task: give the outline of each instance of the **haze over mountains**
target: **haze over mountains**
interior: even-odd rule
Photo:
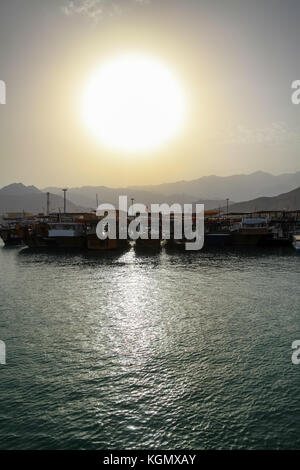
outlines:
[[[207,210],[221,207],[226,205],[226,198],[230,199],[230,210],[241,211],[283,209],[292,210],[300,208],[300,202],[298,195],[300,184],[300,172],[275,176],[268,173],[258,172],[247,175],[235,175],[226,177],[212,176],[203,177],[195,180],[149,186],[143,186],[116,188],[110,188],[103,186],[85,186],[78,188],[70,188],[67,194],[68,198],[67,207],[68,212],[78,212],[96,208],[96,198],[99,203],[105,202],[117,205],[119,195],[127,195],[129,200],[134,197],[135,202],[143,203],[147,205],[154,203],[190,203],[199,202],[204,203]],[[37,213],[46,211],[46,191],[50,192],[50,210],[56,212],[63,209],[63,200],[61,187],[49,187],[41,190],[34,186],[25,186],[21,183],[15,183],[0,189],[0,213],[25,211]]]
[[[267,211],[278,210],[300,210],[300,186],[294,190],[279,195],[274,197],[265,197],[255,198],[255,199],[234,204],[230,206],[230,212],[251,212],[269,210]]]
[[[0,214],[5,214],[9,212],[21,212],[23,211],[36,214],[41,212],[45,213],[47,203],[46,194],[34,186],[26,186],[21,183],[15,183],[4,187],[0,191]],[[51,211],[57,211],[63,208],[64,202],[62,196],[51,194],[50,201],[51,202],[50,207]],[[83,209],[77,206],[68,200],[68,211],[79,212]]]
[[[275,196],[281,193],[289,191],[300,186],[300,172],[283,174],[277,176],[260,171],[250,174],[240,174],[224,177],[212,175],[203,177],[190,181],[182,181],[151,186],[137,186],[133,188],[144,190],[165,195],[178,194],[185,194],[191,196],[197,199],[205,198],[206,199],[224,199],[228,198],[233,201],[242,201],[252,199],[261,196]]]
[[[226,204],[226,198],[229,197],[231,207],[234,201],[247,201],[262,197],[272,197],[295,189],[300,186],[300,172],[275,176],[264,172],[259,171],[248,175],[235,175],[227,177],[211,176],[207,176],[191,181],[184,181],[148,186],[138,186],[126,188],[109,188],[102,186],[97,187],[87,186],[79,188],[70,188],[68,192],[68,196],[74,203],[88,207],[95,207],[96,201],[96,193],[99,202],[109,202],[117,205],[119,195],[127,195],[129,199],[134,198],[136,202],[142,202],[146,204],[163,202],[171,204],[175,202],[184,203],[200,202],[205,204],[207,210],[218,208]],[[61,191],[61,188],[52,187],[44,189],[58,195]],[[294,204],[288,204],[286,199],[282,208],[289,206],[294,208]],[[251,204],[247,203],[242,207],[245,207],[245,211],[250,210]],[[265,204],[267,211],[270,201],[264,200],[261,204]],[[258,205],[260,210],[262,205],[256,202],[254,208]],[[275,204],[280,204],[278,199]],[[240,210],[237,205],[236,210]]]
[[[97,193],[99,202],[110,202],[116,204],[119,195],[126,195],[130,198],[134,198],[136,202],[144,202],[145,204],[163,202],[169,203],[173,202],[190,203],[200,200],[205,203],[208,209],[218,207],[228,198],[232,201],[238,202],[265,196],[270,197],[292,190],[300,186],[300,172],[275,176],[271,174],[259,171],[248,175],[235,175],[226,177],[212,176],[206,176],[190,181],[182,181],[149,186],[141,186],[117,188],[110,188],[102,186],[86,186],[78,188],[70,188],[68,192],[69,198],[76,204],[83,205],[87,207],[95,207]],[[61,194],[61,188],[53,187],[43,189],[49,191],[55,194]]]

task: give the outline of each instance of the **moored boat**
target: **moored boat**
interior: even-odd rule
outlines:
[[[83,223],[73,222],[45,222],[47,221],[37,223],[30,227],[24,230],[24,241],[26,245],[32,248],[83,248],[85,245],[85,228]]]
[[[50,248],[52,246],[60,248],[83,248],[85,245],[85,228],[83,223],[69,222],[63,222],[59,223],[48,223],[48,234],[45,239],[46,243]]]
[[[150,239],[152,238],[146,239],[138,238],[135,242],[135,248],[138,250],[142,250],[159,251],[161,248],[161,240],[159,239]]]
[[[218,247],[216,246],[221,246],[221,247],[230,245],[232,241],[232,234],[230,233],[221,232],[218,232],[214,233],[205,233],[204,240],[204,246],[213,246]]]
[[[256,246],[264,242],[270,238],[271,233],[267,223],[267,220],[262,218],[251,218],[247,219],[243,219],[242,221],[232,228],[232,239],[233,245],[240,246]]]
[[[111,250],[116,250],[124,248],[128,246],[128,239],[111,238],[107,237],[107,238],[103,240],[98,237],[96,232],[97,226],[98,221],[90,221],[86,227],[86,246],[88,250],[102,251]]]
[[[21,229],[17,226],[9,226],[5,227],[1,227],[0,230],[0,236],[4,242],[5,246],[17,246],[22,244],[23,242],[22,232]]]
[[[298,234],[297,234],[293,236],[293,240],[292,244],[296,251],[299,252],[300,252],[300,235]]]

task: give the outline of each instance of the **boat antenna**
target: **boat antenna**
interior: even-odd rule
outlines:
[[[47,192],[47,216],[49,216],[50,210],[50,194],[51,193]]]
[[[62,190],[64,194],[64,214],[66,214],[66,194],[68,190],[68,188],[66,188],[62,189]]]

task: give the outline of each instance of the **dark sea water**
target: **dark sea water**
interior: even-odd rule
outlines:
[[[83,253],[33,253],[26,249],[8,249],[0,247],[0,339],[7,343],[7,365],[0,367],[0,449],[300,449],[300,367],[291,363],[291,343],[300,336],[300,258],[292,249],[255,251],[162,252],[158,254],[138,254],[133,250],[108,255]]]

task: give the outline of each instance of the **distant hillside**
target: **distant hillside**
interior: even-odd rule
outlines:
[[[128,203],[131,204],[131,198],[134,198],[136,203],[142,203],[149,206],[153,203],[165,203],[170,204],[177,203],[182,204],[195,202],[195,197],[181,193],[166,195],[139,189],[121,188],[110,188],[102,186],[98,186],[94,187],[90,186],[85,186],[78,188],[70,188],[68,191],[68,195],[73,202],[77,204],[92,208],[96,208],[96,198],[98,197],[99,204],[104,202],[113,204],[117,207],[119,196],[124,195],[128,197]],[[223,204],[225,202],[217,199],[211,200],[204,199],[200,202],[204,202],[207,209],[212,209]],[[60,194],[62,189],[55,187],[44,188],[44,191],[49,191],[56,194]]]
[[[230,205],[230,212],[249,212],[263,210],[300,210],[300,187],[299,187],[289,192],[284,193],[274,197],[262,197],[251,200]]]
[[[260,171],[247,175],[235,175],[226,177],[210,176],[203,177],[195,180],[149,186],[111,188],[103,186],[86,186],[69,189],[67,194],[68,200],[68,211],[77,212],[96,208],[96,202],[118,205],[118,199],[120,195],[126,195],[130,204],[132,197],[138,203],[143,203],[149,206],[153,203],[179,204],[200,202],[204,204],[207,211],[213,209],[226,206],[226,199],[229,198],[231,210],[244,211],[259,209],[280,208],[292,209],[299,208],[299,201],[292,196],[295,187],[300,187],[300,171],[292,174],[284,174],[276,176]],[[46,191],[51,192],[51,211],[63,210],[63,200],[61,188],[51,187],[41,190],[33,186],[25,186],[21,183],[15,183],[0,189],[0,213],[20,211],[24,210],[30,212],[46,212]],[[239,203],[233,203],[233,201],[246,201]],[[282,197],[289,194],[286,198]]]
[[[138,202],[148,205],[152,203],[191,203],[197,201],[203,202],[208,210],[224,205],[227,198],[231,201],[241,201],[253,199],[259,197],[272,197],[291,190],[296,187],[300,186],[300,172],[275,176],[264,172],[259,171],[248,175],[234,175],[226,177],[212,176],[207,176],[190,181],[182,181],[157,185],[114,188],[102,186],[86,186],[69,189],[68,195],[74,203],[86,207],[95,208],[96,204],[96,194],[98,197],[98,201],[117,204],[119,195],[127,195],[129,199],[133,198]],[[49,191],[55,194],[61,194],[61,189],[56,187],[44,188],[44,191]]]
[[[3,187],[5,188],[0,189],[0,214],[5,214],[8,212],[21,212],[23,211],[33,213],[45,213],[47,204],[46,197],[46,193],[33,186],[26,186],[21,183],[16,183]],[[50,210],[56,212],[63,209],[64,204],[62,196],[50,194]],[[79,212],[84,209],[67,200],[67,210],[71,212]]]
[[[15,196],[19,195],[21,196],[27,194],[40,194],[43,192],[34,186],[25,186],[24,184],[20,183],[14,183],[4,187],[0,190],[1,194],[7,196],[7,195],[11,195]]]
[[[143,190],[164,195],[179,194],[184,194],[188,196],[193,196],[195,200],[202,199],[224,199],[228,198],[233,201],[238,201],[251,199],[264,196],[268,197],[289,191],[296,187],[300,186],[300,171],[294,173],[275,176],[265,172],[260,171],[247,175],[241,174],[224,177],[216,176],[206,176],[190,181],[182,181],[157,185],[132,187],[129,189]]]

